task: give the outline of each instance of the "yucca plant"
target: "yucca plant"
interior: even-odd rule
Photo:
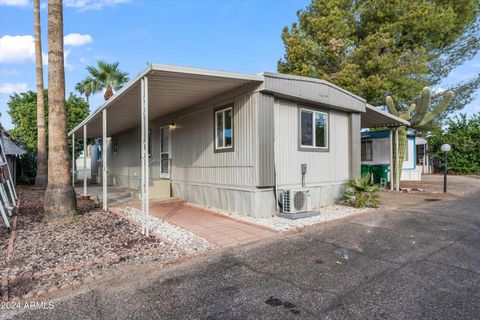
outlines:
[[[378,185],[370,185],[370,177],[366,175],[359,179],[352,179],[347,183],[344,194],[341,200],[343,204],[351,206],[358,208],[371,207],[378,208],[380,204],[380,198],[378,194],[379,189]]]

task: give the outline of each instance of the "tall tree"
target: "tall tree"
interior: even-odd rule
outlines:
[[[85,95],[85,99],[87,103],[88,105],[89,103],[89,98],[92,93],[102,90],[99,83],[92,78],[88,77],[76,84],[75,88],[80,94]]]
[[[114,90],[118,90],[129,80],[128,73],[120,71],[118,68],[119,62],[112,63],[108,63],[102,60],[97,62],[97,67],[93,66],[88,66],[86,68],[90,75],[85,79],[76,85],[76,89],[81,93],[86,95],[88,100],[89,95],[105,90],[104,95],[104,99],[107,100],[114,94]]]
[[[35,181],[35,185],[39,187],[44,187],[47,185],[48,171],[46,135],[45,116],[44,91],[43,78],[43,69],[42,52],[41,39],[40,16],[40,7],[39,0],[34,0],[34,23],[35,45],[36,80],[37,86],[37,122],[37,167]]]
[[[480,1],[476,0],[340,0],[313,0],[305,10],[298,11],[298,23],[293,23],[290,28],[285,27],[282,36],[286,51],[283,59],[278,62],[279,72],[322,78],[364,97],[370,104],[384,106],[386,96],[392,96],[399,108],[405,111],[423,87],[439,85],[444,78],[456,67],[473,57],[480,49]],[[480,83],[480,75],[468,81],[454,85],[450,89],[456,94],[446,113],[460,109],[471,100]],[[432,108],[442,99],[432,99]]]
[[[64,55],[63,36],[63,9],[62,0],[48,0],[48,45],[49,49],[48,58],[49,65],[48,70],[48,94],[49,98],[48,123],[48,128],[49,132],[48,139],[48,184],[44,199],[44,209],[47,219],[51,219],[62,218],[72,214],[76,213],[76,196],[72,184],[70,170],[70,161],[67,146],[67,134],[65,88]]]
[[[29,91],[18,94],[16,93],[10,96],[7,103],[8,107],[8,114],[10,115],[14,129],[10,130],[10,134],[25,147],[30,152],[35,152],[37,149],[37,131],[35,130],[37,125],[37,117],[36,113],[37,107],[37,93],[32,91]],[[67,131],[73,129],[89,115],[89,107],[85,100],[79,96],[75,95],[71,93],[66,100]],[[44,103],[46,107],[45,111],[45,122],[48,126],[48,92],[44,89]],[[83,144],[77,142],[76,151],[76,155],[83,149]]]

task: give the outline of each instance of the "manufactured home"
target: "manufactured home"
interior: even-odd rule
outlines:
[[[74,139],[101,138],[101,167],[104,210],[108,201],[108,189],[114,187],[138,192],[143,203],[173,197],[205,207],[259,217],[269,217],[280,211],[309,210],[333,203],[341,196],[345,182],[360,175],[361,157],[361,129],[381,126],[393,128],[409,123],[366,104],[364,99],[326,81],[311,78],[267,72],[253,75],[166,65],[152,64],[68,134]],[[85,182],[84,193],[89,193]],[[141,208],[148,211],[148,204]]]

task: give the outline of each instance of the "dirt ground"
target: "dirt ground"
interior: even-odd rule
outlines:
[[[455,199],[462,195],[466,195],[474,192],[480,190],[480,178],[456,175],[449,175],[447,181],[448,185],[447,193],[443,193],[443,175],[423,175],[421,181],[401,181],[400,188],[421,189],[424,191],[418,192],[419,191],[402,192],[398,193],[390,191],[383,191],[380,193],[382,201],[381,208],[393,208],[414,207],[429,202],[433,202],[448,199]]]
[[[476,188],[480,188],[480,177],[476,178],[468,176],[458,175],[448,175],[447,180],[447,193],[454,194],[467,194],[472,192]],[[422,181],[401,181],[401,188],[419,188],[423,189],[426,193],[443,193],[444,179],[444,175],[422,175]]]
[[[9,236],[3,228],[0,235],[2,250],[0,266],[0,271],[2,278],[9,277],[9,291],[10,297],[21,297],[29,292],[35,295],[41,290],[47,291],[53,287],[59,288],[63,285],[70,286],[84,281],[88,278],[98,277],[121,266],[144,263],[150,261],[162,261],[171,260],[185,256],[184,252],[172,244],[160,238],[152,236],[146,237],[139,232],[139,228],[123,218],[102,211],[96,208],[93,202],[78,200],[79,214],[66,220],[53,222],[43,222],[43,211],[42,204],[44,191],[22,188],[19,192],[19,206],[17,210],[17,226],[13,257],[8,262],[5,253]]]

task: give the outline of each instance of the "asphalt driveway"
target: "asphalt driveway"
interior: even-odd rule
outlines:
[[[57,300],[53,309],[30,311],[16,314],[13,319],[282,319],[479,319],[480,312],[480,192],[461,198],[428,202],[419,207],[366,214],[347,220],[326,224],[300,233],[258,244],[234,249],[180,264],[147,271],[138,271],[89,287]]]

